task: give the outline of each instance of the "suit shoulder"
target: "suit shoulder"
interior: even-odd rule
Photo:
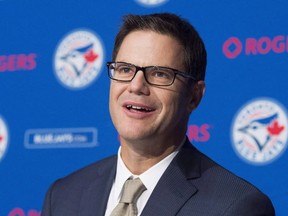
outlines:
[[[197,192],[191,205],[203,206],[203,209],[207,210],[206,215],[210,215],[209,209],[213,209],[213,211],[219,211],[219,215],[246,215],[244,216],[252,215],[256,215],[255,212],[270,212],[262,215],[274,215],[274,209],[271,200],[260,190],[254,185],[225,168],[210,158],[193,147],[186,148],[180,159],[185,159],[180,162],[185,169],[185,176],[191,176],[191,169],[198,174],[189,180],[197,189]],[[237,214],[237,212],[243,212],[243,214]]]
[[[67,186],[71,185],[77,185],[79,188],[82,184],[84,186],[89,184],[92,182],[104,173],[109,173],[113,172],[113,169],[116,169],[116,161],[117,156],[115,155],[103,159],[88,165],[78,170],[77,170],[70,174],[56,181],[57,186],[63,185]]]
[[[262,193],[257,187],[249,182],[243,178],[237,175],[216,162],[204,154],[200,152],[201,156],[201,172],[202,178],[208,178],[213,179],[212,181],[218,186],[224,190],[230,187],[237,191],[238,190],[244,190],[241,192],[245,192],[252,191]]]
[[[201,152],[193,146],[189,146],[185,152],[186,155],[182,156],[182,158],[190,158],[184,162],[186,163],[190,163],[191,164],[187,167],[191,166],[197,167],[197,172],[199,172],[201,177],[200,176],[201,181],[206,178],[208,182],[210,178],[214,183],[223,184],[224,187],[231,185],[242,185],[253,190],[258,190],[256,187],[244,179],[238,176],[215,161],[206,155]],[[198,164],[198,166],[195,166],[195,164]],[[188,165],[183,165],[185,167],[186,166]]]
[[[202,168],[201,181],[198,182],[202,192],[211,193],[211,191],[215,192],[216,196],[214,198],[219,200],[223,203],[231,203],[231,209],[235,208],[239,211],[243,211],[248,209],[255,208],[265,209],[269,212],[273,212],[273,206],[271,201],[266,194],[265,194],[257,187],[251,183],[235,174],[217,163],[202,153],[201,160]],[[243,210],[242,208],[246,205],[246,206]],[[241,209],[237,209],[238,206]]]
[[[46,195],[45,201],[43,207],[42,215],[51,215],[53,211],[56,215],[76,215],[80,208],[82,201],[83,196],[90,196],[93,191],[93,196],[91,196],[94,199],[100,200],[104,197],[105,200],[109,194],[110,188],[112,184],[114,178],[116,166],[116,156],[112,156],[89,165],[80,169],[65,177],[58,180],[51,185]]]

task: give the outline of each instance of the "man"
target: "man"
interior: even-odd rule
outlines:
[[[111,80],[110,89],[110,113],[114,124],[119,134],[121,144],[117,156],[113,156],[86,167],[58,181],[51,186],[47,194],[43,209],[42,216],[98,216],[109,215],[176,216],[202,215],[206,216],[219,215],[244,216],[263,215],[274,215],[274,211],[271,201],[255,187],[226,170],[201,153],[193,147],[185,135],[190,114],[198,105],[203,95],[205,87],[204,81],[206,64],[206,53],[204,45],[196,30],[186,21],[173,14],[163,13],[141,16],[129,15],[124,18],[124,23],[117,36],[115,42],[112,61],[107,64]],[[139,186],[137,197],[131,201],[123,201],[131,189],[127,189],[126,183],[132,179],[137,179]],[[120,212],[131,211],[130,213],[118,213],[119,208]]]

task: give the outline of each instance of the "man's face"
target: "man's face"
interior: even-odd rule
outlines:
[[[172,137],[181,136],[181,140],[186,132],[186,128],[189,115],[192,110],[191,99],[191,87],[187,86],[187,79],[177,75],[174,83],[170,86],[160,87],[149,85],[145,80],[143,71],[138,71],[136,75],[132,81],[127,83],[112,80],[110,86],[110,113],[114,124],[122,140],[131,142],[148,140],[152,141],[169,141]],[[182,52],[183,48],[176,40],[166,35],[159,34],[151,31],[136,31],[127,35],[120,47],[116,60],[133,64],[139,66],[163,66],[173,68],[184,72]]]

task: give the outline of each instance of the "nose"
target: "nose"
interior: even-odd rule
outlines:
[[[144,72],[141,70],[139,70],[135,75],[135,76],[131,82],[129,83],[129,87],[128,89],[130,93],[134,93],[138,95],[144,94],[145,95],[149,95],[150,91],[149,90],[149,86],[144,76]]]

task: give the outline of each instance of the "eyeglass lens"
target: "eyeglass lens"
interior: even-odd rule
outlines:
[[[147,82],[151,84],[158,85],[170,85],[173,83],[175,76],[174,71],[168,68],[166,68],[155,66],[142,67],[138,67],[134,65],[126,63],[119,62],[117,63],[111,63],[109,66],[109,74],[111,78],[116,80],[123,81],[131,81],[135,76],[138,71],[143,71],[145,77]]]

